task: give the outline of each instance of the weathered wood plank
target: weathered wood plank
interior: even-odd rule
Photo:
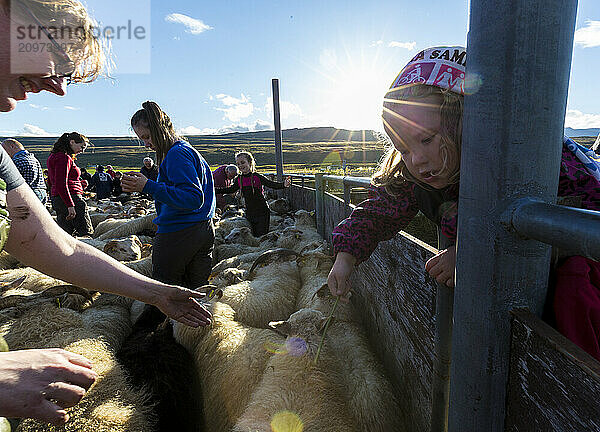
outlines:
[[[559,431],[580,432],[600,431],[600,364],[596,360],[527,310],[520,309],[513,312],[509,385],[507,399],[507,413],[505,430],[509,432],[526,431]]]
[[[434,330],[436,283],[425,274],[424,266],[426,261],[436,250],[402,232],[391,240],[380,244],[369,260],[359,266],[353,277],[353,302],[362,315],[364,324],[373,348],[382,362],[394,386],[399,401],[401,414],[407,432],[428,431],[430,425],[431,403],[431,389],[434,349]]]

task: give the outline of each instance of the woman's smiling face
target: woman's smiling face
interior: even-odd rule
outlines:
[[[242,174],[247,174],[249,173],[251,169],[250,164],[246,157],[242,156],[238,156],[236,159],[236,163],[238,167]]]

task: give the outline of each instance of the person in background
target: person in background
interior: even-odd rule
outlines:
[[[84,191],[93,191],[91,184],[92,175],[88,172],[86,168],[81,168],[80,171],[81,171],[80,178]]]
[[[48,202],[47,196],[46,186],[42,168],[40,162],[33,154],[26,150],[20,142],[14,139],[6,139],[0,144],[12,159],[20,173],[36,195],[44,205]]]
[[[91,236],[93,232],[92,224],[87,209],[87,205],[82,198],[83,188],[80,178],[81,171],[75,162],[76,155],[82,153],[88,145],[89,141],[85,136],[76,132],[63,134],[55,143],[47,160],[48,177],[51,188],[51,204],[57,215],[57,222],[68,234],[82,236]]]
[[[288,176],[283,183],[271,181],[264,176],[256,172],[256,166],[255,161],[251,153],[247,152],[238,152],[235,156],[236,163],[241,173],[234,180],[232,186],[225,188],[215,188],[216,194],[223,194],[232,193],[241,190],[245,205],[246,213],[246,217],[250,223],[253,235],[257,237],[264,235],[269,231],[270,219],[270,210],[267,204],[264,196],[263,185],[276,189],[282,189],[291,185],[291,180]]]
[[[150,180],[156,181],[159,173],[158,167],[150,157],[145,157],[143,160],[143,165],[141,169],[140,168],[140,173]]]
[[[116,172],[115,173],[115,177],[112,182],[112,195],[116,197],[122,194],[123,192],[121,184],[122,176],[123,178],[123,173],[119,171],[118,171]]]
[[[212,174],[215,188],[223,188],[231,186],[233,184],[233,180],[239,173],[239,168],[235,165],[232,164],[228,165],[222,165],[215,169]],[[217,208],[222,209],[228,204],[232,204],[236,201],[234,199],[230,199],[222,194],[217,194]]]
[[[156,306],[171,318],[195,327],[210,324],[211,315],[196,299],[204,298],[203,294],[177,286],[164,284],[143,276],[96,249],[73,238],[57,225],[22,177],[5,151],[0,148],[0,178],[6,182],[6,207],[12,219],[9,230],[0,231],[0,247],[6,239],[5,249],[21,262],[51,276],[92,291],[108,292],[133,298]],[[73,83],[91,82],[102,73],[105,62],[104,50],[95,35],[96,27],[82,3],[76,0],[0,0],[0,112],[15,110],[18,101],[26,99],[28,93],[47,91],[61,96],[65,95],[67,80]],[[33,418],[56,425],[64,424],[69,418],[66,409],[78,403],[97,377],[91,362],[82,356],[60,349],[26,349],[0,353],[0,417]],[[43,28],[50,26],[66,26],[83,31],[85,36],[65,45],[65,50],[46,50],[42,52],[11,54],[10,23]],[[11,62],[30,62],[37,67],[26,73],[14,74],[11,69]],[[54,39],[47,39],[51,46]]]
[[[113,168],[112,165],[107,165],[106,168],[106,172],[109,176],[110,174],[111,179],[114,179],[116,173]]]
[[[159,173],[156,181],[150,179],[138,172],[129,172],[122,178],[122,187],[124,192],[142,192],[150,195],[154,198],[157,215],[153,222],[158,226],[152,249],[152,276],[162,282],[181,284],[189,288],[195,288],[207,284],[212,268],[212,254],[214,239],[214,228],[212,222],[214,215],[216,202],[212,177],[209,165],[198,151],[176,134],[170,118],[155,102],[147,101],[142,104],[142,108],[132,116],[131,125],[135,133],[144,143],[146,147],[156,151],[159,168]]]
[[[98,165],[96,171],[91,180],[90,185],[94,187],[96,192],[96,200],[106,199],[110,197],[113,189],[113,181],[110,175],[104,172],[104,168],[102,165]]]

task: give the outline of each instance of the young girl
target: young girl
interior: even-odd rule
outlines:
[[[240,171],[240,174],[234,178],[232,186],[225,188],[216,188],[216,194],[228,194],[241,190],[245,202],[246,216],[251,225],[253,236],[258,237],[264,235],[269,231],[270,217],[270,211],[265,200],[263,193],[263,185],[275,189],[282,189],[289,186],[291,182],[289,177],[285,179],[283,183],[275,182],[268,179],[262,175],[256,172],[255,161],[251,153],[247,152],[238,152],[235,156],[236,164]]]
[[[336,259],[328,278],[331,294],[346,297],[350,288],[349,277],[355,265],[367,259],[380,241],[392,239],[399,230],[405,228],[419,210],[440,227],[443,234],[454,242],[456,237],[460,152],[462,125],[466,52],[463,47],[434,47],[420,52],[407,64],[394,81],[383,102],[383,126],[392,144],[374,177],[371,197],[356,207],[350,217],[341,222],[334,230],[332,238]],[[568,139],[563,147],[558,196],[582,196],[582,208],[600,211],[600,182],[568,147],[576,145]],[[426,262],[426,270],[439,282],[454,287],[455,246],[451,246]]]
[[[131,119],[131,125],[135,133],[144,143],[146,147],[156,151],[159,173],[156,181],[149,179],[139,172],[130,172],[122,178],[122,189],[126,192],[143,192],[153,196],[158,217],[153,221],[158,227],[157,234],[154,240],[152,256],[153,270],[153,278],[169,283],[176,283],[189,288],[195,288],[207,284],[211,269],[211,255],[214,239],[214,231],[212,220],[215,210],[215,198],[212,175],[209,166],[202,156],[189,144],[177,135],[170,119],[155,102],[145,102],[142,109],[136,112]]]
[[[48,176],[52,206],[56,213],[58,225],[70,234],[75,234],[79,236],[87,236],[92,235],[93,229],[85,201],[80,197],[83,193],[83,186],[80,178],[81,172],[75,163],[76,155],[83,152],[90,142],[86,137],[76,132],[63,134],[55,143],[47,160]]]

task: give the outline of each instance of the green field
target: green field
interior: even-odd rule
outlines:
[[[286,172],[314,172],[321,171],[340,172],[343,161],[349,166],[353,175],[369,175],[381,156],[384,145],[376,140],[370,131],[360,131],[356,132],[326,128],[313,128],[284,131],[282,144],[285,168]],[[234,163],[234,153],[244,150],[252,152],[260,169],[264,171],[275,171],[275,152],[273,131],[252,133],[205,136],[187,136],[187,140],[200,152],[212,167],[228,163]],[[153,157],[155,153],[145,148],[138,140],[131,137],[90,137],[91,145],[83,154],[78,156],[77,162],[80,167],[93,167],[99,164],[110,164],[120,170],[133,169],[138,170],[142,165],[142,159],[147,156]],[[24,146],[35,154],[44,166],[56,137],[18,137]]]

